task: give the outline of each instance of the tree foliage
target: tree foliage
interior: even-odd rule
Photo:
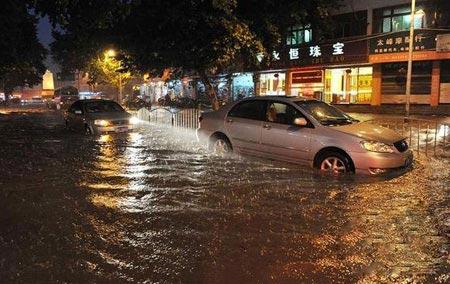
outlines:
[[[2,7],[0,11],[0,87],[7,93],[11,93],[14,88],[20,86],[32,86],[42,82],[42,76],[46,69],[43,63],[47,53],[46,49],[38,41],[36,32],[37,18],[33,15],[24,1],[17,1],[7,0],[2,2]]]
[[[85,69],[89,76],[89,80],[88,83],[92,85],[99,84],[108,84],[113,86],[118,89],[123,87],[131,78],[131,73],[126,71],[127,70],[123,68],[123,64],[121,60],[115,56],[108,55],[108,53],[104,52],[99,56],[90,60],[90,61]]]
[[[127,69],[160,74],[167,66],[174,70],[173,74],[196,74],[201,78],[207,89],[213,103],[217,101],[209,77],[217,74],[258,68],[259,63],[256,59],[257,54],[264,53],[269,61],[271,52],[282,44],[282,39],[286,36],[288,27],[294,24],[312,24],[318,32],[328,26],[328,14],[331,9],[337,7],[335,0],[308,0],[300,1],[278,0],[154,0],[150,1],[128,0],[56,1],[55,5],[45,5],[43,0],[38,5],[40,11],[48,14],[56,27],[55,36],[56,42],[51,46],[57,60],[67,67],[78,69],[88,65],[89,59],[97,56],[109,43],[114,45],[130,56],[124,62]]]

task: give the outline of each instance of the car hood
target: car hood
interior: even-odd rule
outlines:
[[[89,113],[87,116],[88,118],[93,120],[98,119],[112,120],[116,120],[127,119],[131,117],[131,116],[129,113],[125,112],[109,112],[107,113]]]
[[[388,144],[392,144],[400,140],[405,139],[396,132],[390,129],[381,126],[366,122],[360,122],[362,123],[357,123],[346,125],[333,127],[334,130],[355,136],[363,139],[364,140],[375,141],[382,142]]]

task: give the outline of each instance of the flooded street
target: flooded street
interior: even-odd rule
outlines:
[[[311,169],[291,164],[239,157],[221,158],[212,155],[196,142],[194,132],[143,124],[136,132],[119,136],[106,135],[94,138],[65,130],[61,118],[54,112],[0,112],[0,282],[79,282],[212,283],[347,283],[351,282],[370,283],[450,283],[450,160],[416,159],[412,170],[400,176],[382,178],[350,176],[336,178],[320,175]]]

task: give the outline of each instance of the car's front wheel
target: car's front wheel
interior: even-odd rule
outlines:
[[[322,154],[319,159],[318,167],[322,172],[326,172],[334,174],[342,174],[350,172],[352,172],[352,168],[350,160],[347,156],[337,152],[336,153],[332,152],[327,152],[323,154]]]
[[[227,138],[226,137],[218,136],[220,137],[215,137],[211,138],[210,145],[210,149],[214,154],[221,155],[221,156],[226,155],[232,152],[232,148],[231,144]]]

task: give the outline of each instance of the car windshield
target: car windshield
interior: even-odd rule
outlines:
[[[312,101],[297,101],[296,104],[306,111],[306,112],[314,117],[318,121],[323,125],[331,126],[338,125],[350,124],[357,121],[347,114],[334,107],[327,104],[323,102],[311,100]]]
[[[113,112],[123,112],[124,110],[120,105],[114,102],[110,101],[97,101],[93,102],[88,102],[85,104],[87,113],[94,113]]]

